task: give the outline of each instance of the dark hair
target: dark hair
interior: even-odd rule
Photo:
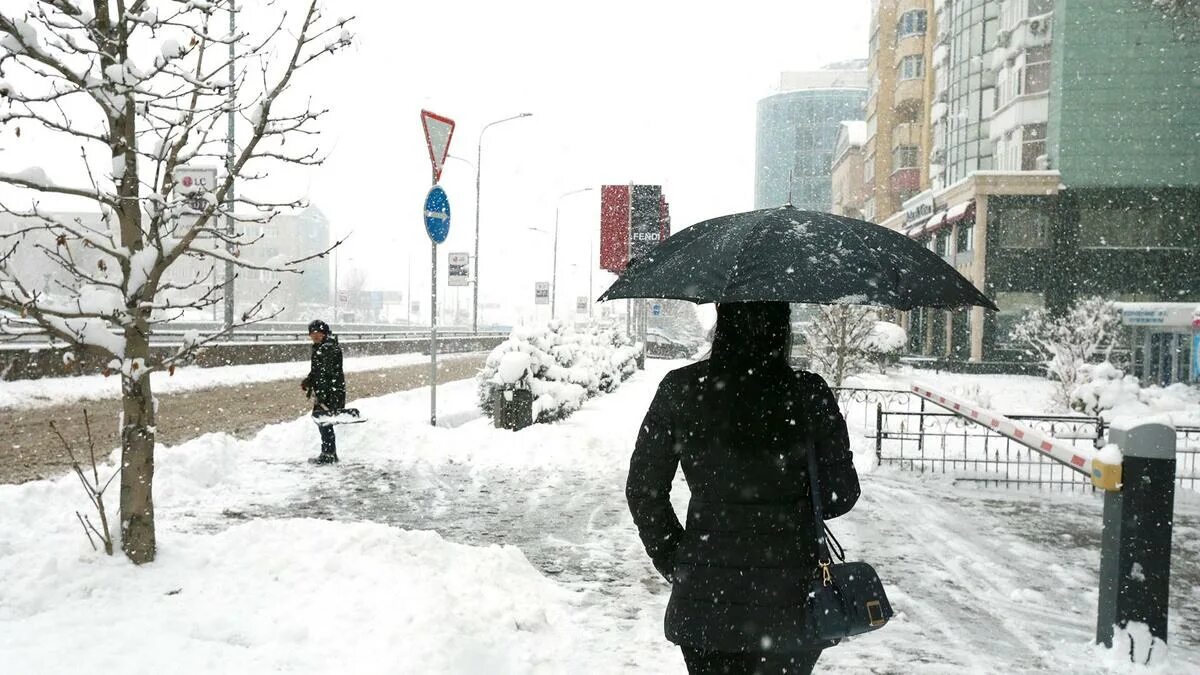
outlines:
[[[327,336],[331,334],[331,329],[327,323],[319,319],[311,321],[308,325],[308,333],[319,332]]]
[[[748,447],[754,446],[765,447],[778,438],[780,431],[793,426],[796,378],[788,361],[791,339],[790,306],[782,302],[739,302],[719,304],[704,397],[708,414],[706,424],[709,434],[715,440]]]

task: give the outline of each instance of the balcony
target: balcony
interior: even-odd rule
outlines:
[[[897,81],[894,91],[894,106],[898,107],[903,103],[910,102],[910,105],[915,104],[923,104],[924,98],[924,87],[925,83],[924,78],[915,78],[913,79],[906,79]]]
[[[1028,125],[1048,122],[1049,113],[1049,98],[1048,93],[1041,93],[1019,97],[1008,102],[994,112],[990,119],[989,130],[989,140],[995,142],[1014,129]]]
[[[898,146],[921,146],[922,125],[914,122],[912,123],[902,123],[894,126],[892,132],[892,141],[893,149]]]
[[[896,44],[893,62],[893,66],[898,66],[903,58],[907,56],[923,55],[925,51],[925,33],[916,33],[900,38]]]
[[[892,192],[897,194],[910,193],[914,193],[919,190],[920,180],[920,167],[908,167],[894,170],[890,176],[889,181],[889,186]]]

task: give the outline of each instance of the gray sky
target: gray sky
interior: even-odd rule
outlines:
[[[327,0],[330,15],[355,15],[356,45],[302,74],[291,95],[294,102],[310,94],[333,111],[322,126],[329,162],[311,171],[277,170],[265,186],[238,188],[307,197],[332,220],[335,235],[354,233],[337,258],[344,274],[356,266],[366,271],[368,289],[407,290],[411,260],[413,296],[428,308],[430,248],[421,220],[421,207],[430,183],[429,161],[419,115],[422,107],[457,120],[450,153],[475,162],[480,128],[486,123],[525,111],[534,116],[494,126],[485,135],[482,173],[481,296],[511,308],[504,316],[484,314],[483,321],[512,322],[517,314],[533,312],[533,282],[550,280],[552,238],[527,228],[553,229],[556,205],[560,205],[559,316],[572,313],[575,296],[588,294],[589,245],[599,240],[599,190],[559,199],[564,192],[611,183],[663,184],[677,228],[714,216],[753,208],[755,101],[776,91],[780,71],[816,68],[829,62],[866,56],[869,1],[746,0],[742,2],[619,0],[596,3],[531,0],[441,0],[435,1]],[[76,147],[60,139],[0,137],[0,171],[43,166],[53,179],[69,184],[86,180]],[[445,283],[445,254],[473,250],[475,189],[472,166],[451,159],[441,179],[453,207],[449,240],[439,247],[441,284]],[[246,3],[240,29],[259,18],[261,7]],[[103,148],[93,148],[93,162],[105,172],[110,164]],[[612,277],[596,272],[593,297],[606,288]],[[12,11],[31,0],[0,0],[0,9]],[[88,208],[47,200],[49,208]],[[463,303],[470,303],[470,288],[458,289]]]
[[[335,109],[326,127],[332,155],[327,165],[310,175],[310,197],[342,231],[355,232],[339,259],[345,267],[367,267],[369,286],[405,290],[411,253],[414,295],[427,304],[430,250],[419,212],[431,179],[419,113],[423,107],[456,120],[450,153],[475,162],[479,129],[487,122],[526,111],[534,117],[492,126],[484,135],[481,220],[482,296],[532,309],[533,281],[550,279],[551,238],[526,228],[553,229],[556,204],[560,204],[559,303],[562,316],[587,289],[588,243],[598,238],[598,191],[557,199],[563,192],[606,183],[662,183],[677,227],[722,214],[752,208],[756,101],[776,90],[780,71],[814,68],[831,61],[866,56],[868,1],[751,0],[738,3],[617,0],[601,3],[458,0],[395,3],[338,1],[337,11],[356,13],[359,44],[326,65],[319,84]],[[444,281],[444,253],[474,248],[474,174],[469,164],[450,160],[442,178],[454,211],[449,239],[440,248]],[[611,277],[596,273],[595,293],[602,291]],[[463,303],[470,302],[470,289],[461,289]]]

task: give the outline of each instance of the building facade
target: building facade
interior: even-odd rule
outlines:
[[[861,118],[866,91],[866,71],[837,68],[806,73],[785,73],[780,81],[788,85],[804,87],[764,98],[757,103],[755,209],[791,204],[801,209],[826,210],[830,202],[830,171],[838,123],[844,120]]]
[[[1120,302],[1200,302],[1200,113],[1194,82],[1200,81],[1200,40],[1188,38],[1175,19],[1152,4],[1115,0],[962,0],[935,3],[939,40],[935,47],[936,91],[932,107],[933,147],[930,157],[931,185],[879,222],[904,231],[936,251],[995,300],[1001,312],[922,310],[907,315],[912,352],[961,360],[1021,360],[1023,351],[1008,338],[1012,326],[1024,311],[1038,306],[1061,312],[1082,296],[1098,295]],[[1162,362],[1187,363],[1188,353],[1156,356]],[[1191,343],[1175,339],[1170,349],[1187,350]]]
[[[871,221],[881,220],[900,209],[903,202],[929,185],[929,156],[931,141],[929,100],[931,95],[932,75],[929,65],[932,55],[933,19],[930,2],[926,0],[876,0],[872,5],[868,67],[868,96],[865,115],[864,179],[870,191],[864,206],[864,217]]]
[[[830,213],[858,218],[863,218],[863,211],[869,192],[864,181],[863,170],[863,148],[866,138],[866,124],[863,120],[841,121],[835,140],[834,151],[831,169],[831,196]]]
[[[262,299],[266,313],[280,312],[278,319],[303,319],[306,307],[329,306],[332,302],[328,256],[306,261],[296,267],[303,273],[239,269],[235,282],[235,313],[245,312]],[[311,207],[299,213],[279,215],[268,223],[240,223],[239,227],[248,243],[243,252],[248,260],[278,265],[318,253],[330,245],[329,222],[318,209]],[[226,264],[207,255],[203,258],[188,255],[173,263],[162,282],[168,287],[161,293],[176,305],[187,305],[208,294],[210,298],[219,297]],[[53,237],[46,232],[31,236],[11,262],[19,278],[27,280],[38,291],[52,294],[64,292],[63,288],[77,288],[80,284],[68,271],[50,261],[34,244],[54,246]],[[119,273],[112,261],[96,249],[74,240],[62,244],[80,269],[99,269],[102,263],[110,273]],[[54,212],[48,216],[63,222],[76,223],[99,232],[111,231],[113,227],[96,212]],[[202,309],[184,309],[180,318],[188,320],[223,319],[223,303]],[[13,232],[31,222],[0,213],[0,232]]]

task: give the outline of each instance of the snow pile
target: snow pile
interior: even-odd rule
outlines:
[[[447,542],[434,532],[402,530],[379,524],[297,519],[267,519],[241,524],[215,534],[164,533],[159,562],[139,570],[118,556],[64,555],[56,560],[32,547],[0,557],[0,570],[6,582],[0,593],[0,646],[8,672],[129,671],[128,651],[118,648],[112,636],[155,636],[137,650],[139,672],[257,672],[535,672],[566,660],[576,631],[570,628],[568,591],[541,576],[514,546],[475,547]],[[63,634],[40,626],[70,627],[70,649],[60,649]]]
[[[493,350],[477,378],[479,405],[485,415],[492,416],[495,392],[507,389],[528,389],[533,392],[533,418],[540,423],[563,419],[579,409],[588,398],[613,391],[636,370],[636,360],[640,347],[632,343],[629,337],[614,328],[593,326],[577,332],[560,320],[553,320],[543,328],[516,328],[508,339]]]
[[[1163,416],[1178,426],[1200,426],[1200,391],[1181,383],[1173,384],[1165,388],[1157,386],[1142,388],[1136,377],[1126,374],[1109,362],[1084,366],[1083,382],[1071,392],[1071,409],[1088,414],[1101,416],[1109,422],[1118,417],[1144,418],[1153,415]]]

